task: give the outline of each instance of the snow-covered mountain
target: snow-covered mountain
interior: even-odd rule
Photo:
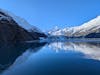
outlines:
[[[15,20],[17,24],[23,28],[29,31],[32,30],[36,31],[37,32],[41,32],[40,29],[39,29],[36,27],[30,24],[24,19],[18,16],[17,16],[14,14],[6,10],[0,9],[1,12],[6,14],[6,17],[0,14],[0,16],[3,18],[0,18],[0,19],[5,18],[7,19],[8,17],[8,21],[9,20],[8,16],[9,17],[13,18],[14,22]]]
[[[56,27],[55,31],[54,29],[48,32],[49,35],[52,35],[57,36],[62,35],[70,37],[78,37],[83,36],[83,37],[92,33],[100,33],[100,16],[98,16],[92,20],[90,20],[90,21],[83,24],[79,26],[72,27],[68,27],[63,29],[60,29]]]
[[[12,42],[27,41],[35,40],[39,40],[40,37],[46,37],[46,35],[37,28],[36,27],[29,24],[28,22],[21,18],[7,11],[0,9],[0,44],[2,42],[3,43]]]

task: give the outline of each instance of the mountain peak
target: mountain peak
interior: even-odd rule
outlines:
[[[88,26],[95,25],[93,26],[97,25],[100,25],[100,16],[97,16],[97,17],[81,25],[82,26]]]

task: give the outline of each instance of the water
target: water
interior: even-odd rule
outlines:
[[[0,75],[100,75],[100,43],[98,42],[69,42],[71,41],[65,42],[59,42],[55,41],[57,42],[45,43],[32,43],[24,44],[6,45],[0,46]]]

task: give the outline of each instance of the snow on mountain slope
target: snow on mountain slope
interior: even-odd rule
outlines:
[[[79,26],[66,28],[57,30],[49,31],[48,33],[51,35],[63,35],[71,37],[76,36],[74,37],[89,35],[87,34],[94,33],[99,33],[100,31],[100,16],[97,16],[97,17],[90,21]]]
[[[2,15],[0,15],[1,16],[0,19],[5,18],[7,19],[7,17],[9,21],[11,19],[9,17],[13,18],[17,24],[21,26],[23,28],[29,31],[32,30],[34,30],[36,32],[41,32],[38,28],[29,24],[26,20],[22,18],[17,16],[10,12],[2,9],[0,9],[0,11],[6,14],[6,17]]]

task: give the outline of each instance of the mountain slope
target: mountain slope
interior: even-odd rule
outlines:
[[[18,16],[17,16],[10,12],[2,9],[0,9],[1,12],[8,16],[13,18],[14,22],[15,20],[17,24],[23,28],[27,30],[30,30],[33,26],[34,30],[36,27],[31,25],[24,19]],[[37,30],[37,29],[36,28],[36,30]]]
[[[12,42],[28,41],[33,40],[39,40],[40,35],[36,34],[39,33],[42,35],[42,34],[46,35],[45,34],[39,31],[38,30],[36,27],[32,26],[31,26],[25,22],[24,22],[23,18],[22,20],[16,17],[16,20],[15,17],[10,15],[9,13],[5,11],[0,9],[0,43],[3,42],[3,43]],[[29,29],[32,28],[33,27],[34,29],[32,32],[32,34]],[[19,21],[20,22],[17,21],[18,19]],[[27,27],[28,29],[26,29]],[[25,26],[26,25],[28,26]]]
[[[50,35],[56,35],[57,36],[62,35],[70,37],[84,37],[92,33],[94,33],[94,35],[100,33],[100,16],[97,17],[90,21],[79,26],[66,28],[62,29],[58,29],[54,31],[54,30],[49,32]],[[99,37],[100,37],[100,36],[99,35]]]

